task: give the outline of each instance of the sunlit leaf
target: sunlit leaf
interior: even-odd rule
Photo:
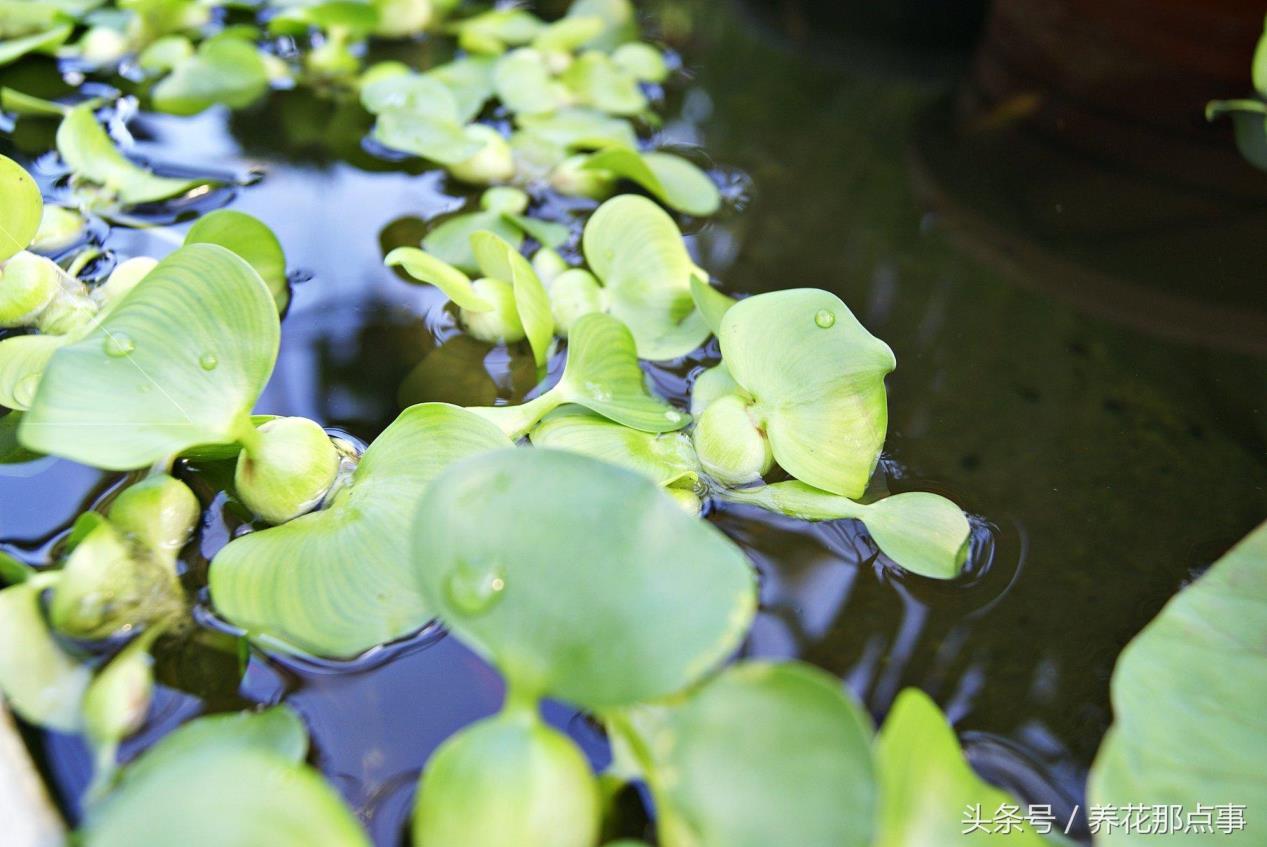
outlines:
[[[605,25],[604,31],[590,41],[586,46],[597,49],[610,51],[622,44],[637,37],[638,29],[634,8],[631,0],[574,0],[567,10],[567,17],[596,17],[602,19]]]
[[[435,286],[460,307],[471,311],[480,312],[492,310],[493,305],[476,293],[469,278],[455,267],[417,248],[400,247],[390,251],[383,261],[389,266],[400,267],[412,278]]]
[[[240,536],[215,556],[210,569],[211,597],[219,614],[273,647],[335,657],[353,656],[377,644],[399,638],[423,626],[435,611],[415,586],[409,562],[410,534],[416,502],[431,480],[453,461],[511,444],[497,429],[467,411],[441,404],[423,404],[406,409],[368,448],[347,486],[339,490],[329,506],[281,525]]]
[[[548,357],[550,345],[554,332],[554,325],[547,293],[528,260],[513,246],[492,232],[482,231],[471,236],[471,245],[478,264],[486,277],[510,282],[513,288],[516,309],[525,334],[533,351],[535,362],[539,368],[543,367]]]
[[[155,109],[177,115],[195,115],[213,105],[222,104],[234,109],[246,107],[256,101],[267,91],[269,80],[267,67],[258,49],[253,43],[234,37],[216,37],[200,45],[195,55],[176,65],[171,73],[153,88],[151,95]]]
[[[115,146],[95,117],[90,105],[86,104],[71,108],[57,130],[57,149],[76,177],[102,186],[122,202],[129,205],[159,201],[184,193],[197,186],[205,184],[207,180],[195,180],[161,177],[127,159]]]
[[[632,74],[641,81],[651,83],[662,83],[668,76],[668,68],[660,50],[649,44],[638,42],[634,42],[621,45],[611,53],[614,62]]]
[[[687,160],[671,154],[655,152],[643,154],[627,148],[609,148],[597,152],[587,160],[584,167],[591,170],[605,171],[619,177],[636,182],[672,208],[697,216],[704,217],[714,214],[720,207],[720,193],[706,173]]]
[[[583,753],[571,739],[543,723],[533,712],[521,709],[478,721],[449,738],[432,756],[422,778],[414,813],[413,844],[420,847],[593,847],[597,840],[600,821],[598,784]]]
[[[669,432],[683,428],[690,422],[690,416],[675,409],[649,393],[632,336],[626,326],[608,315],[594,313],[582,316],[569,331],[568,356],[562,377],[556,385],[536,398],[518,406],[481,407],[473,410],[494,422],[513,438],[524,436],[543,416],[562,405],[572,403],[583,406],[613,421],[647,432]]]
[[[493,71],[493,78],[496,94],[506,108],[517,115],[530,115],[550,113],[566,104],[565,90],[555,82],[542,53],[536,49],[522,48],[510,52],[500,58]]]
[[[462,48],[477,53],[502,53],[509,47],[527,44],[546,26],[541,20],[526,10],[512,7],[488,11],[455,23],[449,28],[458,34],[459,44]]]
[[[23,582],[0,591],[0,689],[15,712],[31,723],[64,732],[76,732],[81,725],[80,702],[92,676],[89,668],[73,659],[58,646],[43,616],[40,599],[42,592],[57,580],[56,574],[32,576]]]
[[[966,559],[970,528],[967,518],[959,507],[944,497],[928,492],[907,492],[894,495],[866,504],[820,490],[800,482],[788,481],[730,492],[724,496],[739,502],[751,503],[804,520],[832,520],[848,518],[861,520],[884,554],[907,570],[929,578],[952,579],[959,575]]]
[[[521,229],[499,212],[482,210],[475,212],[459,214],[444,220],[427,234],[422,241],[423,248],[428,253],[467,273],[476,274],[480,270],[471,247],[470,239],[474,233],[485,230],[493,233],[516,248],[522,243],[523,234]]]
[[[597,110],[582,108],[568,108],[544,115],[518,115],[516,121],[524,129],[569,151],[595,149],[613,146],[633,149],[638,142],[633,127],[627,119],[607,115]]]
[[[878,459],[887,428],[887,398],[883,379],[895,366],[894,354],[885,343],[870,334],[835,294],[815,289],[793,289],[762,294],[738,302],[726,311],[719,334],[722,356],[733,378],[753,397],[752,414],[768,436],[776,462],[791,475],[817,488],[848,497],[861,497]]]
[[[713,333],[717,333],[720,329],[723,315],[737,300],[726,295],[697,275],[692,274],[690,286],[693,301]]]
[[[559,80],[571,91],[577,104],[594,108],[612,115],[637,115],[648,109],[648,102],[633,74],[613,61],[607,54],[591,49],[577,57],[560,76]]]
[[[121,774],[119,782],[105,799],[92,807],[78,836],[86,847],[133,847],[138,844],[178,844],[200,847],[267,844],[276,847],[367,847],[369,843],[355,817],[317,773],[301,763],[303,730],[286,709],[275,709],[255,715],[221,716],[199,719],[168,735]]]
[[[35,237],[40,225],[43,209],[43,201],[39,187],[27,172],[13,160],[0,155],[0,195],[5,198],[0,210],[0,263],[4,262],[27,247]]]
[[[1267,713],[1262,709],[1267,693],[1267,531],[1267,524],[1253,531],[1189,587],[1181,591],[1123,651],[1112,675],[1111,690],[1114,720],[1091,769],[1088,786],[1089,804],[1176,804],[1191,811],[1198,803],[1239,805],[1249,810],[1267,808],[1267,786],[1261,765],[1267,753]],[[1161,843],[1187,844],[1204,843],[1207,838],[1181,834],[1168,839],[1148,835],[1149,829],[1101,831],[1096,842],[1107,847]],[[1207,837],[1211,842],[1252,845],[1258,836],[1251,831]]]
[[[603,34],[606,28],[606,21],[598,16],[569,15],[553,22],[537,34],[532,43],[533,48],[542,51],[562,53],[571,53]]]
[[[492,79],[492,70],[496,60],[490,57],[478,56],[469,56],[441,65],[427,72],[427,76],[438,80],[447,86],[455,97],[458,108],[458,119],[464,123],[474,120],[481,112],[485,103],[494,95],[494,87]]]
[[[660,709],[634,710],[609,722],[639,773],[645,778],[655,801],[660,845],[667,847],[768,847],[777,843],[802,847],[871,847],[875,802],[869,716],[844,692],[838,680],[807,665],[751,662],[729,668],[678,703]],[[957,824],[961,809],[947,805],[946,814]]]
[[[158,39],[145,48],[137,57],[137,65],[146,72],[155,74],[168,73],[195,55],[195,48],[191,40],[183,35],[169,35]]]
[[[29,411],[24,416],[19,436],[28,448],[108,469],[140,468],[196,445],[237,441],[247,415],[271,373],[280,338],[275,301],[257,273],[242,258],[217,245],[194,243],[167,256],[89,335],[55,353]]]
[[[373,135],[378,142],[391,149],[413,154],[446,165],[460,164],[480,152],[484,145],[467,134],[463,126],[455,120],[450,120],[413,112],[406,109],[391,109],[380,114],[374,128]]]
[[[363,83],[360,94],[362,105],[372,114],[380,114],[394,110],[402,110],[415,116],[430,117],[460,125],[458,100],[452,91],[442,81],[431,76],[413,73],[405,67],[402,72],[380,75]]]
[[[644,197],[622,195],[604,203],[589,219],[583,234],[583,249],[590,268],[603,283],[609,294],[611,314],[627,325],[637,340],[638,355],[649,360],[664,360],[684,355],[699,347],[709,336],[709,327],[695,306],[690,292],[690,278],[695,269],[676,224],[658,205]]]
[[[72,24],[61,24],[44,31],[22,36],[0,40],[0,66],[11,63],[30,53],[52,53],[68,39],[73,30]]]
[[[198,219],[186,234],[184,244],[210,243],[227,248],[249,263],[264,281],[272,294],[279,312],[284,310],[290,299],[290,290],[286,272],[286,260],[281,244],[271,229],[261,221],[251,215],[233,210],[216,210]]]
[[[587,457],[563,451],[518,449],[497,452],[454,465],[429,488],[418,509],[414,537],[415,572],[424,595],[455,635],[493,662],[522,697],[552,696],[590,708],[614,707],[666,695],[693,683],[737,647],[755,611],[754,575],[742,552],[710,525],[686,515],[646,477]]]
[[[663,433],[646,433],[613,422],[578,406],[567,406],[550,413],[533,430],[530,435],[533,446],[576,452],[639,472],[662,486],[679,485],[693,485],[699,474],[699,464],[689,438],[681,432]]]
[[[988,816],[1005,804],[1020,805],[1008,793],[981,780],[967,762],[952,728],[934,702],[922,691],[912,688],[904,690],[895,702],[876,741],[875,754],[879,796],[876,839],[872,847],[960,847],[965,839],[962,817],[965,809],[979,808]],[[1025,824],[1008,833],[999,832],[990,836],[1000,844],[1039,847],[1051,844]]]

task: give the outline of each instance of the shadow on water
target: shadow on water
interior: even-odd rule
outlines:
[[[1081,802],[1086,771],[1109,721],[1108,682],[1116,655],[1171,595],[1267,514],[1267,368],[1252,334],[1254,314],[1267,312],[1261,277],[1267,178],[1239,161],[1224,128],[1189,127],[1183,162],[1207,172],[1144,170],[1060,136],[1060,91],[1024,74],[1020,92],[995,85],[989,50],[1012,45],[1005,21],[993,16],[973,59],[975,24],[953,23],[955,39],[903,41],[890,21],[869,35],[849,9],[823,20],[812,3],[700,3],[653,3],[651,17],[688,60],[692,78],[670,93],[663,141],[702,148],[729,171],[742,202],[691,237],[700,260],[730,290],[749,293],[808,284],[834,290],[898,353],[899,367],[890,380],[891,432],[878,487],[941,490],[976,514],[971,572],[949,584],[900,575],[853,522],[809,526],[741,507],[716,508],[708,517],[746,548],[762,575],[762,614],[743,652],[753,656],[799,656],[840,676],[881,720],[900,688],[916,684],[936,697],[963,734],[973,763],[1029,800],[1064,807]],[[231,117],[217,110],[191,120],[145,116],[136,123],[139,150],[156,158],[267,174],[233,202],[273,226],[302,277],[283,328],[282,354],[259,409],[310,416],[368,442],[407,404],[429,400],[484,404],[517,401],[533,384],[525,351],[490,348],[461,335],[435,290],[407,284],[380,263],[385,245],[417,241],[426,219],[470,206],[477,195],[413,164],[385,163],[362,147],[368,120],[357,107],[281,91],[266,104]],[[453,730],[497,708],[502,684],[481,660],[433,629],[345,665],[240,653],[219,625],[163,645],[159,695],[148,728],[124,747],[128,758],[197,712],[285,701],[301,712],[313,733],[314,760],[358,809],[380,845],[402,844],[419,768]],[[46,562],[77,512],[110,497],[121,478],[52,459],[0,468],[0,542],[29,561]],[[243,515],[206,469],[190,476],[210,508],[186,562],[191,590],[200,591],[209,557],[243,527]],[[36,740],[66,808],[75,813],[90,767],[80,741],[49,733]],[[608,755],[601,737],[571,710],[552,705],[549,718],[578,737],[597,764]],[[651,376],[669,396],[682,397],[692,373],[716,348]],[[123,255],[168,249],[145,232],[117,230],[108,245]],[[1153,162],[1173,139],[1139,130],[1130,138]],[[1245,319],[1220,336],[1197,320],[1231,311]],[[16,145],[34,153],[49,143],[35,136]],[[959,46],[932,55],[928,41]]]

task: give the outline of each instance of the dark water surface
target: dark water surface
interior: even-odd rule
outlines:
[[[1153,312],[1150,288],[1181,290],[1198,306],[1233,292],[1241,309],[1267,309],[1261,281],[1248,286],[1239,268],[1267,266],[1262,238],[1236,240],[1197,277],[1179,275],[1171,244],[1186,237],[1181,224],[1115,239],[1107,224],[1078,226],[1103,205],[1096,180],[1052,181],[1043,151],[986,137],[989,155],[967,165],[941,129],[967,63],[916,48],[871,53],[867,46],[781,28],[733,3],[674,4],[661,23],[692,75],[669,93],[665,139],[707,152],[727,183],[733,206],[692,238],[699,259],[728,290],[743,293],[810,285],[836,291],[897,354],[899,367],[889,381],[891,428],[880,487],[946,492],[975,515],[973,566],[964,578],[948,584],[897,574],[853,522],[811,526],[738,506],[709,516],[745,548],[763,575],[763,610],[744,652],[750,656],[801,657],[842,677],[880,721],[901,687],[916,685],[934,695],[963,735],[974,763],[1033,802],[1081,803],[1086,772],[1109,721],[1108,682],[1116,655],[1170,596],[1267,515],[1267,365],[1253,350],[1264,338],[1207,335],[1203,344]],[[283,92],[244,114],[213,111],[191,120],[145,115],[132,124],[141,149],[164,163],[265,175],[232,201],[276,229],[293,267],[307,272],[283,326],[282,355],[259,410],[308,416],[368,442],[407,404],[427,400],[482,404],[521,398],[534,379],[526,352],[494,350],[458,335],[435,290],[407,285],[380,264],[385,247],[417,242],[426,219],[477,198],[435,173],[408,175],[360,148],[369,120],[354,103],[339,107],[302,92]],[[381,846],[402,843],[420,765],[444,737],[500,705],[501,685],[495,672],[434,629],[348,665],[250,656],[244,672],[232,640],[211,631],[159,648],[161,689],[148,727],[124,748],[128,757],[198,712],[285,701],[302,713],[313,734],[314,760],[356,807]],[[0,470],[0,543],[31,561],[46,562],[77,512],[108,496],[118,477],[43,458]],[[232,503],[214,493],[215,469],[188,476],[212,507],[187,563],[192,591],[204,584],[206,561],[242,524]],[[49,734],[32,737],[66,808],[74,815],[91,766],[81,741]],[[1097,309],[1095,286],[1072,297],[1051,256],[1114,274],[1135,284],[1130,310]],[[946,205],[982,208],[1006,225],[1011,252],[956,228]],[[601,736],[571,710],[554,706],[549,717],[580,740],[598,764],[607,756]],[[155,234],[118,230],[107,244],[124,255],[168,250]],[[1266,191],[1219,207],[1228,226],[1265,215]],[[703,358],[654,375],[661,388],[680,401],[686,376]],[[51,135],[24,129],[17,142],[28,155],[51,148]],[[1080,240],[1053,238],[1050,220],[1067,221]],[[1245,183],[1267,178],[1244,165]]]

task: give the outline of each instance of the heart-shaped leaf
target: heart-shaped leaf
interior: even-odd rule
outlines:
[[[232,210],[216,210],[198,219],[186,234],[184,244],[208,243],[222,246],[237,254],[255,269],[272,293],[279,312],[284,311],[290,297],[290,290],[286,272],[286,260],[281,244],[271,229],[258,219],[248,214]]]
[[[268,90],[268,71],[257,47],[247,40],[231,36],[221,36],[204,41],[195,55],[176,65],[171,74],[159,82],[152,90],[153,105],[157,110],[178,115],[195,115],[216,104],[223,104],[235,109],[243,108],[255,102]]]
[[[662,697],[688,686],[735,649],[753,617],[756,599],[753,571],[741,551],[709,524],[687,516],[646,477],[587,457],[562,451],[515,449],[477,457],[450,468],[428,490],[415,513],[414,568],[422,594],[456,635],[494,663],[521,697],[552,696],[595,710]]]
[[[802,847],[871,847],[875,798],[869,716],[843,691],[839,681],[807,665],[753,662],[733,666],[680,701],[662,710],[638,710],[613,717],[609,724],[626,750],[631,767],[645,778],[655,800],[660,842],[665,847],[768,847],[777,843]]]
[[[658,152],[640,153],[632,149],[612,147],[599,151],[586,160],[584,167],[589,170],[604,171],[617,177],[630,180],[638,184],[672,208],[699,217],[706,217],[715,213],[720,207],[721,200],[719,191],[708,175],[686,159],[671,154]]]
[[[701,345],[709,335],[708,325],[695,306],[690,289],[690,278],[696,271],[677,227],[667,213],[652,201],[644,197],[621,195],[602,204],[588,221],[583,234],[583,249],[590,268],[604,284],[609,294],[611,314],[627,325],[637,340],[638,355],[649,360],[671,359],[687,354]]]
[[[961,573],[967,555],[970,526],[962,510],[947,498],[928,492],[905,492],[865,504],[817,489],[796,480],[727,492],[724,496],[737,502],[751,503],[804,520],[858,519],[862,522],[885,555],[905,569],[922,576],[938,579],[953,579]]]
[[[933,701],[919,689],[904,689],[894,704],[876,741],[875,754],[879,793],[877,832],[873,847],[960,847],[965,839],[962,817],[964,809],[979,808],[991,814],[1005,804],[1020,805],[1006,792],[979,778],[966,760],[951,726]],[[1051,847],[1052,843],[1031,828],[1023,825],[1010,832],[999,831],[997,835],[1005,844],[1023,847]]]
[[[252,267],[231,251],[213,244],[192,244],[167,256],[88,336],[55,352],[19,432],[27,448],[115,471],[143,467],[194,446],[235,441],[249,425],[249,412],[271,373],[278,349],[279,326],[274,298]]]
[[[127,159],[115,146],[102,126],[97,122],[90,104],[83,104],[70,110],[59,126],[56,138],[57,149],[76,177],[99,185],[125,205],[148,203],[167,199],[184,193],[197,186],[206,184],[208,180],[161,177]]]
[[[572,451],[637,471],[662,486],[682,485],[692,487],[698,478],[700,468],[690,438],[681,432],[663,433],[647,433],[618,424],[578,406],[566,406],[549,414],[532,431],[530,435],[533,446]]]
[[[38,186],[25,169],[9,158],[0,155],[0,195],[5,198],[0,210],[0,263],[4,262],[27,247],[35,237],[39,229],[43,208],[43,200]]]
[[[124,769],[116,786],[102,802],[93,806],[78,837],[86,847],[117,847],[140,844],[180,844],[195,847],[256,844],[284,847],[368,847],[369,842],[356,819],[319,775],[301,762],[304,749],[302,728],[288,710],[276,709],[255,715],[219,716],[197,720],[168,735],[135,763]]]
[[[72,658],[58,646],[45,620],[41,606],[41,594],[58,580],[58,574],[40,574],[0,591],[0,690],[17,714],[34,724],[63,732],[77,732],[81,726],[80,703],[92,677],[90,669]]]
[[[282,649],[296,649],[323,656],[348,657],[423,627],[434,611],[416,587],[409,563],[410,531],[415,503],[433,478],[451,463],[474,454],[511,446],[498,429],[463,409],[433,402],[406,409],[369,447],[348,484],[338,492],[328,507],[278,526],[237,537],[214,557],[210,570],[211,596],[218,611],[232,623]]]
[[[591,313],[582,316],[569,330],[568,356],[563,375],[557,384],[536,398],[518,406],[479,407],[472,410],[494,422],[513,439],[523,436],[546,414],[564,404],[575,403],[618,423],[647,432],[668,432],[684,428],[691,418],[651,395],[647,389],[645,376],[638,362],[633,336],[620,321],[602,313]]]
[[[1251,810],[1267,808],[1267,785],[1264,781],[1262,763],[1267,755],[1267,673],[1267,525],[1261,525],[1217,562],[1192,585],[1180,592],[1122,652],[1112,676],[1111,687],[1114,721],[1090,771],[1087,800],[1095,805],[1166,802],[1192,811],[1200,804],[1225,804]],[[1109,847],[1148,845],[1148,828],[1135,831],[1101,829],[1096,842]],[[1246,832],[1226,835],[1187,835],[1172,843],[1199,843],[1205,840],[1250,843],[1258,837]]]
[[[887,427],[887,398],[883,379],[895,366],[894,354],[885,343],[870,334],[835,294],[815,289],[793,289],[762,294],[738,302],[726,311],[719,334],[722,357],[735,381],[754,399],[753,417],[767,433],[776,462],[792,476],[822,490],[857,498],[864,492],[883,446]]]

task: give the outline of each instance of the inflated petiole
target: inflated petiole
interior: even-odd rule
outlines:
[[[319,505],[336,479],[339,468],[339,454],[327,433],[316,422],[300,417],[282,417],[267,421],[257,428],[258,437],[249,441],[239,455],[235,471],[235,488],[242,502],[263,519],[272,524],[281,524],[309,511]]]
[[[645,432],[668,432],[680,429],[689,423],[691,417],[648,393],[644,374],[639,364],[633,336],[623,323],[606,314],[592,313],[579,318],[570,331],[567,361],[562,376],[557,384],[536,398],[518,406],[480,407],[471,410],[496,423],[512,440],[522,437],[550,412],[568,402],[580,405],[608,419]]]
[[[819,521],[855,518],[863,523],[883,553],[904,569],[933,579],[953,579],[960,574],[967,558],[970,527],[964,512],[947,498],[928,492],[910,492],[893,495],[869,504],[862,504],[845,497],[822,491],[796,480],[745,489],[725,491],[719,495],[728,501],[751,504],[803,520]]]

